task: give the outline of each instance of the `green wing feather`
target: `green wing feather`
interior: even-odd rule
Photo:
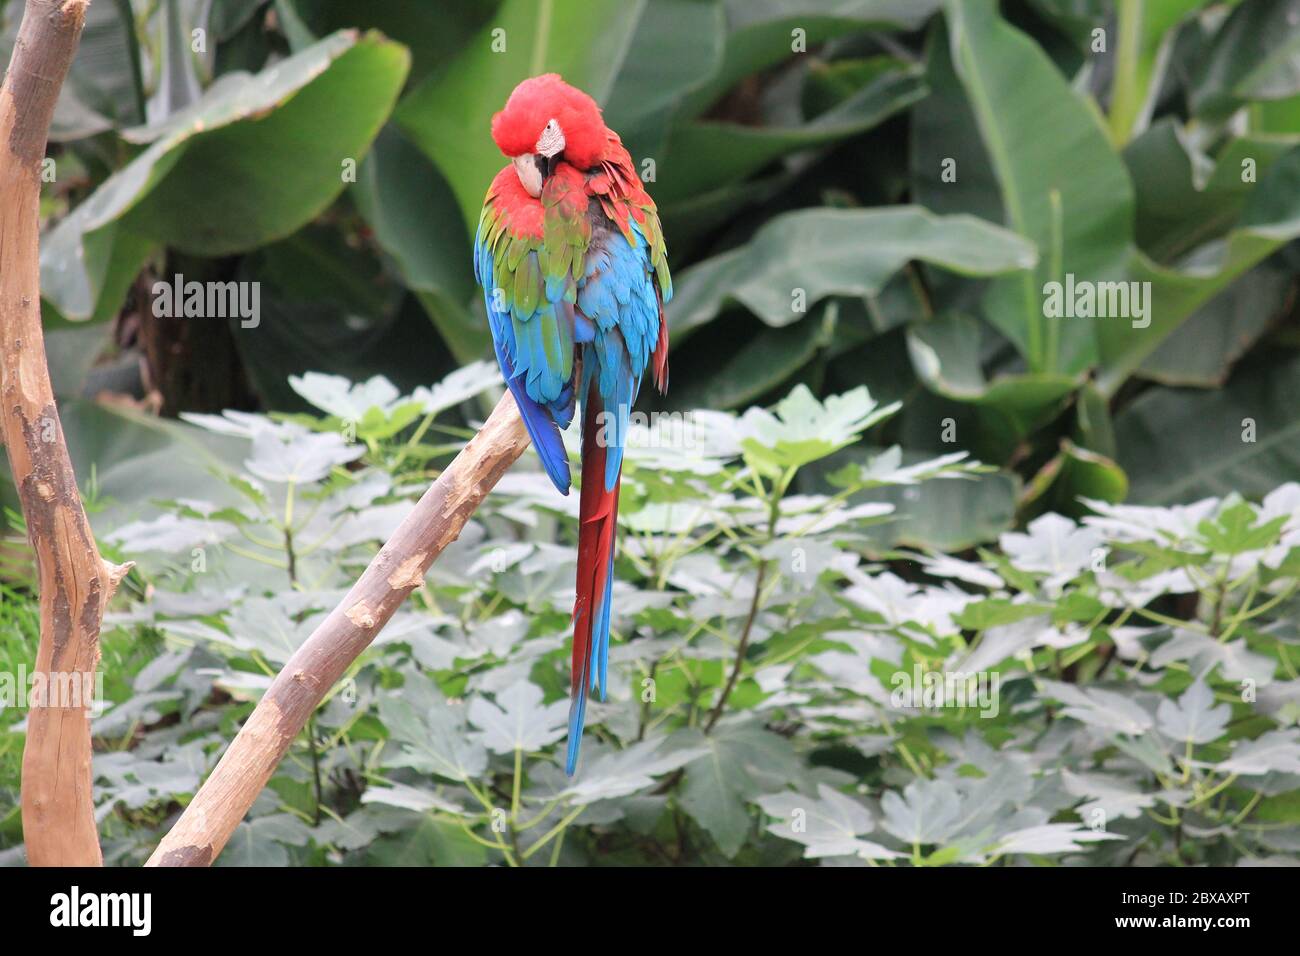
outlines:
[[[582,177],[575,170],[551,176],[542,194],[542,236],[514,227],[508,206],[490,192],[480,220],[479,234],[492,258],[495,304],[501,314],[508,317],[507,348],[516,371],[523,375],[529,397],[540,403],[556,402],[572,382],[574,357],[574,332],[571,308],[577,297],[577,280],[582,276],[591,229]]]

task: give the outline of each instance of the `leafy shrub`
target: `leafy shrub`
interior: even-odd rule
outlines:
[[[224,863],[790,863],[802,858],[875,865],[1015,862],[1230,863],[1291,855],[1300,779],[1300,702],[1294,613],[1300,577],[1300,485],[1284,485],[1255,506],[1235,496],[1166,509],[1092,503],[1082,523],[1048,513],[990,548],[953,556],[877,544],[894,511],[882,494],[926,482],[967,481],[982,469],[960,454],[905,464],[896,449],[856,458],[867,432],[897,412],[858,390],[820,402],[800,387],[770,411],[703,412],[638,428],[625,470],[609,702],[593,704],[579,773],[566,779],[556,753],[565,732],[576,500],[558,496],[536,469],[508,472],[473,523],[328,698],[220,859]],[[331,607],[426,484],[422,465],[412,465],[408,435],[440,430],[439,414],[499,381],[482,365],[420,394],[402,397],[382,379],[357,386],[321,375],[293,383],[326,417],[192,416],[198,426],[238,437],[246,451],[221,500],[176,499],[160,517],[119,527],[108,542],[141,558],[147,599],[111,617],[107,643],[154,648],[95,724],[98,803],[107,857],[118,864],[142,860],[175,810],[195,789],[276,671]],[[826,464],[822,491],[795,492],[801,473]]]

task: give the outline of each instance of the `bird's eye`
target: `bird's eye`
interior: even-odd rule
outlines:
[[[564,133],[556,118],[552,118],[542,130],[534,149],[537,154],[548,157],[554,157],[562,153],[565,147],[565,138]]]

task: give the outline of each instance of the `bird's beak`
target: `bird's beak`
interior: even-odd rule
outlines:
[[[527,153],[514,157],[513,164],[517,175],[526,192],[534,198],[540,197],[547,164],[546,158]]]

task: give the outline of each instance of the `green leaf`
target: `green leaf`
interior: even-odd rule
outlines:
[[[804,858],[816,859],[841,856],[856,856],[867,860],[900,858],[904,855],[858,837],[874,830],[873,815],[856,801],[823,784],[818,784],[816,797],[787,791],[759,797],[756,801],[767,814],[781,821],[769,825],[768,831],[782,838],[804,844]]]
[[[95,3],[86,9],[86,20],[68,76],[61,88],[49,129],[49,141],[57,143],[68,142],[93,136],[118,125],[129,125],[144,121],[144,97],[139,78],[139,49],[135,34],[135,21],[129,0],[107,0],[107,3]],[[4,27],[0,32],[0,61],[8,64],[22,19],[23,4],[0,4]]]
[[[1149,504],[1184,502],[1234,492],[1258,498],[1300,473],[1300,406],[1292,397],[1300,393],[1300,359],[1293,358],[1286,362],[1249,368],[1242,366],[1225,389],[1206,393],[1172,389],[1153,390],[1136,398],[1115,420],[1120,463],[1132,481],[1131,501]]]
[[[455,365],[423,309],[392,280],[369,248],[354,249],[339,230],[315,223],[285,239],[264,247],[241,259],[237,279],[258,283],[260,319],[256,327],[245,328],[233,321],[230,327],[244,367],[265,406],[288,411],[302,406],[302,401],[286,382],[291,375],[315,371],[363,381],[380,374],[406,392],[425,384]]]
[[[770,201],[789,185],[794,176],[789,171],[777,171],[764,177],[728,184],[711,192],[668,205],[660,204],[660,213],[665,235],[671,238],[673,259],[681,258],[685,253],[708,252],[707,240],[714,230],[729,223],[741,211]]]
[[[1010,600],[1002,598],[992,598],[970,603],[961,612],[953,617],[954,622],[964,629],[982,631],[990,628],[1014,623],[1050,612],[1052,608],[1048,605],[1029,603],[1013,604]]]
[[[461,713],[445,702],[426,708],[419,708],[401,697],[386,697],[380,700],[379,712],[395,750],[400,746],[400,752],[387,756],[387,766],[406,767],[458,781],[476,778],[486,770],[488,756],[483,744],[468,735]]]
[[[1113,425],[1109,406],[1106,400],[1092,384],[1088,383],[1076,394],[1076,410],[1075,439],[1078,444],[1114,460],[1117,454]]]
[[[895,509],[891,522],[867,530],[871,539],[886,547],[904,545],[917,548],[957,552],[997,539],[1000,534],[1010,529],[1014,521],[1018,484],[1014,475],[1000,473],[980,476],[967,480],[941,480],[927,481],[916,487],[885,488],[871,493],[871,499],[892,503]]]
[[[1086,623],[1091,621],[1106,610],[1106,606],[1095,597],[1080,591],[1071,591],[1062,595],[1052,612],[1052,622],[1059,627],[1066,622]]]
[[[542,690],[528,681],[520,680],[495,695],[495,704],[477,696],[469,705],[468,716],[470,723],[481,729],[481,741],[494,753],[513,754],[517,749],[532,754],[562,738],[567,730],[569,702],[563,699],[544,706]]]
[[[783,124],[747,125],[703,119],[675,126],[669,134],[665,154],[658,166],[660,181],[654,191],[657,200],[665,204],[679,201],[743,180],[776,159],[794,151],[825,145],[867,131],[925,97],[924,83],[914,67],[900,61],[880,57],[871,79],[850,97],[819,116],[796,125],[788,121]]]
[[[1025,488],[1020,504],[1023,510],[1032,504],[1061,514],[1076,516],[1087,512],[1080,502],[1081,497],[1114,503],[1125,500],[1128,490],[1128,478],[1122,469],[1109,457],[1079,446],[1068,439],[1062,438],[1059,452],[1042,466]]]
[[[911,126],[910,170],[914,201],[940,215],[966,213],[995,223],[1004,219],[1001,191],[987,152],[981,140],[975,114],[953,67],[948,30],[943,18],[936,18],[926,40],[926,68],[925,81],[930,92],[922,108],[913,110],[909,118]]]
[[[619,70],[603,111],[606,125],[617,131],[634,159],[663,156],[665,136],[684,98],[714,76],[721,66],[725,42],[726,21],[720,0],[655,0],[646,5],[628,49],[632,51]]]
[[[1300,93],[1300,37],[1295,30],[1300,4],[1293,0],[1252,0],[1238,5],[1217,33],[1194,76],[1189,97],[1193,112],[1208,119],[1225,119],[1245,102],[1254,99],[1281,99]]]
[[[999,542],[1002,550],[1017,569],[1049,575],[1056,582],[1068,581],[1093,564],[1095,552],[1102,540],[1100,534],[1090,528],[1077,526],[1075,522],[1058,514],[1045,514],[1029,523],[1025,533],[1015,532],[1003,535]]]
[[[1218,765],[1218,771],[1247,775],[1256,775],[1274,772],[1293,774],[1300,773],[1300,731],[1293,728],[1285,730],[1271,730],[1253,740],[1243,741],[1235,748],[1231,757]]]
[[[147,102],[146,114],[150,123],[162,122],[191,106],[200,98],[201,92],[196,60],[190,39],[194,16],[198,11],[196,6],[186,3],[182,9],[181,0],[162,0],[161,6],[151,25],[156,54],[159,62],[157,81]]]
[[[807,49],[836,37],[861,33],[874,28],[915,30],[941,6],[941,0],[747,0],[725,0],[728,28],[724,61],[712,80],[691,97],[683,108],[686,115],[698,115],[745,76],[759,72],[797,55],[792,48],[796,30],[800,30]]]
[[[1267,134],[1295,135],[1300,132],[1300,94],[1285,99],[1255,102],[1249,109],[1250,127],[1252,133]]]
[[[265,4],[267,0],[226,0],[222,3],[214,4],[209,15],[209,28],[218,40],[227,40],[233,36],[250,21],[259,8]]]
[[[412,62],[410,82],[417,83],[456,54],[493,15],[498,4],[492,0],[438,0],[437,4],[422,0],[384,0],[374,3],[357,3],[352,0],[293,0],[292,4],[304,26],[317,36],[323,36],[345,27],[378,31],[410,48]],[[230,4],[231,0],[221,0],[213,6],[215,12]]]
[[[1277,823],[1295,825],[1300,824],[1300,790],[1293,790],[1285,793],[1266,797],[1260,801],[1253,815],[1254,819],[1267,823]]]
[[[1168,754],[1159,742],[1151,736],[1142,736],[1133,739],[1122,737],[1114,738],[1114,744],[1117,749],[1133,758],[1157,774],[1166,775],[1173,773],[1173,764]]]
[[[488,353],[490,338],[486,321],[467,307],[476,294],[471,271],[466,264],[471,261],[471,244],[453,192],[434,165],[391,124],[380,133],[369,156],[360,167],[353,193],[361,213],[373,230],[376,242],[391,256],[405,285],[415,293],[459,362],[471,361]]]
[[[702,754],[702,746],[696,741],[677,747],[669,746],[665,737],[639,741],[621,750],[603,751],[589,745],[585,749],[597,752],[589,758],[586,766],[580,768],[575,780],[563,793],[570,798],[574,805],[585,805],[603,800],[627,796],[652,786],[655,777],[679,768]]]
[[[1146,379],[1169,385],[1217,388],[1225,384],[1233,367],[1259,339],[1287,306],[1293,275],[1285,266],[1268,260],[1246,274],[1199,307],[1143,361],[1136,374]]]
[[[468,229],[475,228],[489,181],[507,163],[490,136],[490,121],[520,80],[546,72],[557,72],[602,103],[610,93],[644,6],[643,0],[506,0],[488,25],[465,45],[459,56],[426,79],[404,99],[396,114],[397,123],[437,165],[457,198]]]
[[[906,332],[908,349],[918,378],[937,394],[995,412],[1005,417],[1020,437],[1029,434],[1057,415],[1066,399],[1081,383],[1081,376],[1036,373],[1004,375],[987,382],[980,364],[982,331],[978,322],[964,315],[944,315],[931,320],[910,322]]]
[[[323,210],[343,188],[344,159],[360,160],[388,114],[406,73],[407,55],[403,47],[374,35],[339,33],[255,76],[227,73],[197,103],[158,126],[134,131],[134,139],[150,144],[137,158],[110,177],[42,241],[42,293],[63,317],[76,321],[112,315],[149,251],[160,245],[199,255],[216,256],[247,250],[291,233]]]
[[[1256,136],[1234,138],[1224,145],[1213,159],[1201,155],[1191,141],[1192,135],[1173,118],[1163,118],[1126,148],[1123,155],[1136,188],[1137,242],[1156,262],[1171,263],[1205,242],[1223,235],[1236,223],[1267,171],[1296,144],[1296,137]]]
[[[1076,502],[1082,497],[1113,502],[1123,501],[1127,496],[1129,484],[1127,475],[1111,458],[1077,445],[1067,439],[1062,439],[1062,450],[1064,465],[1061,479],[1062,511],[1072,512],[1080,510]]]
[[[1056,823],[1022,828],[1011,833],[1000,836],[996,845],[997,852],[1001,854],[1027,854],[1036,855],[1070,853],[1082,850],[1087,843],[1105,840],[1125,840],[1122,834],[1098,832],[1070,823]]]
[[[1283,244],[1300,235],[1300,148],[1293,148],[1272,165],[1248,198],[1236,227],[1223,240],[1205,245],[1175,269],[1159,266],[1138,250],[1131,255],[1128,279],[1151,284],[1146,304],[1146,325],[1138,325],[1122,320],[1101,321],[1098,326],[1102,366],[1097,385],[1105,395],[1113,395],[1130,373],[1168,336],[1208,299]]]
[[[1206,519],[1198,524],[1197,531],[1210,549],[1218,554],[1233,555],[1263,549],[1277,542],[1282,527],[1287,523],[1289,516],[1284,515],[1256,524],[1257,513],[1254,507],[1244,501],[1239,501],[1223,510],[1212,519]]]
[[[75,140],[118,125],[127,125],[143,121],[145,108],[138,74],[139,58],[134,19],[128,0],[116,0],[92,5],[86,10],[85,25],[67,79],[60,93],[51,125],[51,141]],[[8,42],[0,43],[0,55],[8,62],[13,38],[5,37]]]
[[[1111,0],[1031,0],[1030,5],[1034,13],[1066,35],[1080,48],[1087,46],[1093,41],[1093,30],[1105,22],[1111,11]]]
[[[1227,704],[1216,705],[1213,692],[1204,681],[1198,680],[1175,702],[1168,699],[1161,700],[1157,710],[1158,729],[1175,740],[1195,744],[1205,744],[1216,740],[1225,733],[1232,711]]]
[[[759,408],[750,408],[738,424],[742,447],[748,457],[766,470],[782,471],[802,467],[854,442],[860,433],[893,414],[900,407],[898,403],[880,408],[864,386],[839,396],[829,396],[824,404],[816,399],[805,385],[799,385],[770,412]]]
[[[82,394],[92,369],[103,353],[112,335],[112,329],[106,324],[47,328],[44,333],[48,364],[53,387],[56,397],[76,397]]]
[[[462,807],[445,799],[431,790],[401,784],[371,786],[360,796],[363,805],[377,804],[420,812],[439,811],[460,815],[463,811]]]
[[[381,837],[368,847],[365,856],[366,864],[375,866],[424,867],[432,865],[458,867],[483,866],[487,861],[487,849],[475,841],[457,825],[425,816],[413,827],[402,832]]]
[[[159,499],[194,498],[233,504],[235,499],[220,475],[233,473],[248,452],[248,441],[208,433],[179,421],[158,418],[119,404],[100,404],[80,399],[60,400],[60,421],[83,494],[92,476],[103,507],[90,515],[98,534],[140,517],[150,502]],[[0,473],[0,484],[12,488],[8,469]]]
[[[901,792],[887,791],[881,801],[882,816],[881,828],[909,846],[941,843],[960,829],[961,797],[950,784],[926,779],[917,779],[908,784]]]
[[[291,860],[285,846],[301,847],[306,845],[310,837],[310,831],[303,822],[291,814],[281,813],[241,822],[217,861],[218,866],[253,867],[287,866]]]
[[[1082,278],[1118,277],[1123,269],[1132,237],[1133,188],[1122,162],[1111,148],[1096,112],[1067,82],[1036,42],[999,18],[993,0],[950,0],[947,7],[953,60],[977,118],[983,141],[1002,191],[1008,225],[1039,247],[1037,270],[994,283],[984,303],[990,320],[1017,345],[1033,372],[1079,372],[1097,359],[1097,348],[1090,322],[1046,318],[1042,288],[1070,272]]]
[[[827,295],[875,295],[893,274],[911,259],[920,259],[964,275],[992,275],[1030,268],[1034,261],[1034,246],[1012,233],[968,216],[936,217],[917,206],[862,210],[810,209],[783,214],[768,221],[747,245],[708,259],[684,272],[676,280],[676,295],[668,308],[669,324],[676,336],[713,319],[728,302],[739,302],[768,324],[779,327],[797,321],[805,310]]]
[[[1166,72],[1175,36],[1174,27],[1195,11],[1207,5],[1210,0],[1137,0],[1117,5],[1118,39],[1115,55],[1115,73],[1111,93],[1109,122],[1112,139],[1118,145],[1126,143],[1134,132],[1140,132],[1149,121]]]
[[[752,825],[747,803],[758,791],[761,785],[754,778],[759,771],[769,781],[779,777],[778,785],[799,775],[799,764],[788,741],[757,726],[744,724],[730,725],[723,724],[710,736],[701,735],[698,744],[708,752],[686,766],[684,785],[679,800],[683,809],[712,836],[725,857],[733,857],[739,851]]]
[[[713,373],[707,377],[698,375],[688,378],[684,389],[673,393],[674,404],[687,408],[738,408],[755,402],[793,376],[833,343],[839,323],[839,300],[829,298],[814,308],[811,314],[790,325],[774,329],[750,320],[754,330],[740,346],[720,363],[715,360],[708,363]]]

